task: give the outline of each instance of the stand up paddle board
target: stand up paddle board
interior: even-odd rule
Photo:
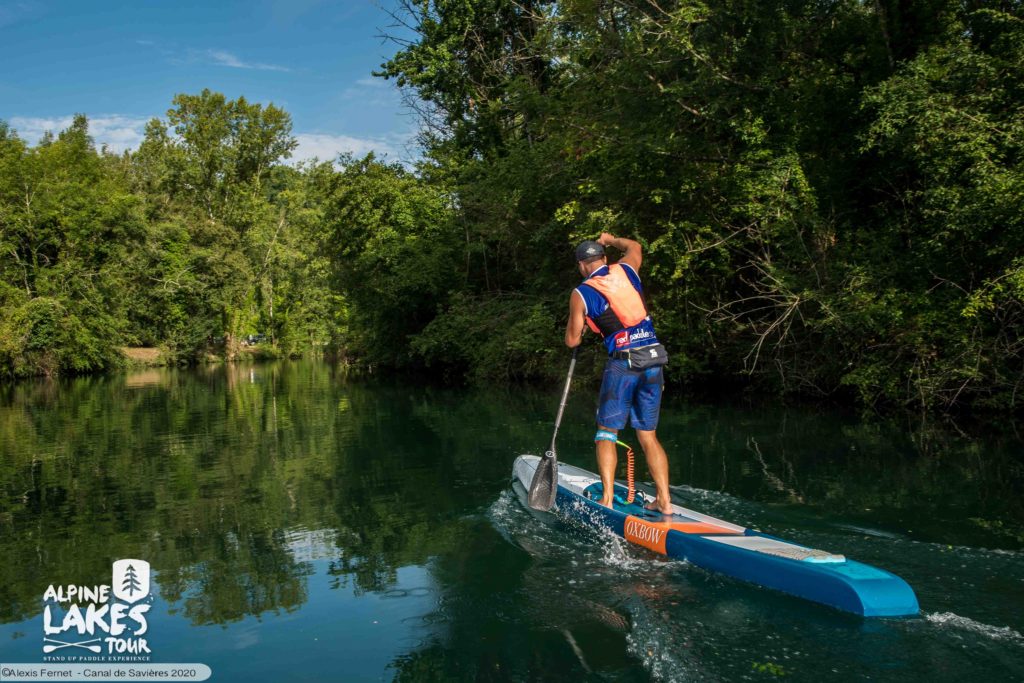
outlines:
[[[601,506],[602,485],[597,474],[559,462],[558,467],[556,506],[558,513],[579,519],[588,524],[605,528],[633,543],[666,556],[684,560],[706,569],[866,617],[895,617],[917,615],[920,609],[914,592],[904,580],[890,572],[848,559],[843,556],[789,542],[676,505],[672,516],[646,510],[640,497],[627,505],[627,488],[616,483],[614,509]],[[521,455],[514,461],[513,476],[528,491],[539,461],[537,456]]]

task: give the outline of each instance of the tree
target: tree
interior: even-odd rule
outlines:
[[[455,238],[451,229],[450,197],[439,187],[425,184],[398,165],[377,162],[372,154],[360,160],[342,158],[344,170],[332,178],[323,213],[325,224],[323,248],[331,257],[335,288],[344,293],[351,308],[344,343],[353,353],[361,355],[374,365],[405,366],[411,361],[409,342],[434,316],[450,290],[461,286],[452,260]]]
[[[135,315],[145,336],[166,342],[174,353],[191,357],[213,338],[227,335],[227,353],[235,354],[240,335],[274,327],[273,264],[289,219],[285,207],[275,205],[266,181],[276,164],[289,157],[297,142],[291,135],[291,116],[273,105],[250,104],[244,97],[230,101],[221,94],[205,90],[198,95],[177,95],[165,123],[156,119],[148,125],[144,142],[134,157],[138,171],[138,189],[153,198],[151,218],[156,226],[151,241],[152,248],[139,269],[151,273],[149,281],[138,288],[141,296]]]
[[[5,126],[0,129],[0,344],[0,367],[5,376],[105,369],[117,364],[125,329],[124,285],[128,275],[122,267],[127,255],[142,241],[144,227],[138,199],[128,190],[126,180],[119,172],[116,158],[97,152],[89,135],[87,118],[78,114],[68,129],[30,149]]]

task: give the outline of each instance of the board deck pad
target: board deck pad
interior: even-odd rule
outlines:
[[[616,484],[613,508],[627,515],[624,531],[625,539],[661,554],[667,554],[666,543],[668,530],[697,535],[750,551],[798,561],[821,563],[845,563],[845,556],[766,537],[745,535],[745,530],[731,528],[678,513],[668,515],[644,507],[645,502],[642,492],[637,492],[638,499],[631,503],[626,503],[627,490]],[[583,493],[592,500],[600,499],[604,486],[599,482],[589,485]]]
[[[794,560],[824,563],[834,563],[845,562],[845,556],[781,541],[776,539],[754,536],[740,536],[729,538],[716,538],[710,539],[717,542],[758,552]]]

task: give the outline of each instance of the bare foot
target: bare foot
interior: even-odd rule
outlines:
[[[648,503],[643,507],[647,510],[656,511],[668,516],[674,514],[671,502],[664,502],[660,499],[656,499]]]
[[[609,508],[613,508],[613,497],[609,496],[610,497],[602,497],[599,502],[599,504],[605,507]]]

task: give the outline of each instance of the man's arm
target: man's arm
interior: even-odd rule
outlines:
[[[579,346],[585,327],[585,309],[582,297],[575,289],[570,295],[569,317],[566,328],[565,337],[565,343],[570,349]]]
[[[602,233],[597,241],[604,246],[612,246],[621,251],[622,255],[618,262],[630,265],[638,274],[642,261],[642,246],[637,242],[627,238],[619,237],[615,237],[608,233]]]

